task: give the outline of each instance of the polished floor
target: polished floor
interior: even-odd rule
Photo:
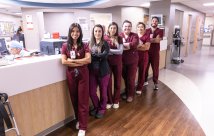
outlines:
[[[214,75],[214,47],[210,46],[202,46],[201,50],[195,53],[183,58],[185,62],[181,64],[177,65],[172,63],[167,69],[161,70],[160,75],[160,80],[172,90],[185,104],[187,106],[198,121],[207,136],[214,136],[214,116],[213,118],[214,112]]]
[[[95,119],[90,116],[89,123],[89,127],[87,132],[87,136],[138,136],[145,136],[149,135],[154,136],[182,136],[201,136],[205,135],[210,136],[214,135],[214,96],[213,78],[214,76],[214,47],[203,46],[201,50],[194,54],[192,54],[187,57],[183,58],[185,62],[181,64],[171,64],[165,69],[161,70],[159,80],[161,81],[158,93],[152,90],[152,81],[148,86],[142,96],[136,96],[134,102],[128,104],[123,101],[121,101],[119,110],[114,110],[112,109],[108,111],[104,119]],[[77,135],[77,131],[74,127],[73,121],[72,123],[48,135],[51,136],[60,136]]]
[[[120,101],[120,108],[117,110],[113,109],[107,110],[105,117],[102,119],[95,119],[94,117],[90,117],[87,132],[87,136],[205,136],[203,131],[199,124],[190,111],[185,105],[177,96],[174,92],[170,90],[167,86],[160,82],[159,87],[159,91],[153,91],[153,84],[150,79],[149,85],[141,96],[135,96],[133,103],[127,103],[124,101]],[[75,128],[75,123],[73,122],[66,126],[48,135],[49,136],[76,136],[78,131]]]

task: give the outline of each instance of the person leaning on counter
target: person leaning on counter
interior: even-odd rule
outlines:
[[[17,41],[11,41],[11,43],[9,47],[10,47],[10,53],[16,57],[14,58],[21,57],[30,56],[31,53],[25,50],[21,44],[22,43],[20,43]]]
[[[95,117],[99,119],[104,117],[105,111],[106,113],[107,97],[107,91],[110,75],[110,71],[108,62],[107,57],[108,59],[109,49],[110,51],[108,43],[104,40],[104,31],[102,25],[98,24],[93,27],[91,39],[90,44],[92,59],[92,61],[90,65],[89,66],[89,74],[90,72],[89,80],[90,78],[89,82],[90,90],[89,88],[90,95],[94,108],[94,109],[90,111],[90,115]],[[100,100],[97,94],[97,88],[99,84]]]
[[[90,50],[88,44],[83,43],[82,41],[83,35],[82,30],[79,24],[78,23],[74,23],[69,27],[68,38],[67,43],[64,43],[62,47],[62,55],[61,60],[63,65],[67,66],[67,70],[66,73],[69,91],[75,115],[77,121],[76,125],[76,129],[79,129],[78,136],[85,136],[85,132],[87,128],[88,117],[89,107],[89,73],[88,69],[87,64],[91,63],[91,57]]]

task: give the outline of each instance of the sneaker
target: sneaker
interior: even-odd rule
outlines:
[[[78,135],[79,136],[85,136],[85,130],[79,130]]]
[[[128,99],[127,98],[126,94],[122,94],[122,99],[124,100]]]
[[[141,95],[142,93],[142,91],[136,91],[137,96],[138,95]]]
[[[157,92],[158,88],[158,84],[154,84],[154,90],[156,90]]]
[[[90,116],[95,116],[97,111],[95,110],[97,109],[94,109],[89,112]]]
[[[100,119],[104,117],[104,114],[102,113],[98,113],[94,116],[98,119]]]
[[[106,109],[110,109],[112,106],[112,104],[107,104],[106,107]]]
[[[113,104],[113,108],[116,109],[120,108],[119,107],[119,101],[117,104]]]
[[[133,97],[128,97],[127,100],[127,102],[131,103],[133,101]]]
[[[144,82],[143,86],[147,86],[148,85],[148,81]]]
[[[79,122],[77,122],[76,125],[76,129],[79,130]]]

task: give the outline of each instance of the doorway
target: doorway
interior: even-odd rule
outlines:
[[[189,49],[188,48],[190,45],[190,24],[192,17],[193,16],[189,14],[187,18],[187,20],[185,23],[186,24],[187,21],[187,26],[187,27],[188,28],[184,29],[185,34],[184,37],[184,43],[183,41],[185,52],[184,56],[187,57],[189,53],[188,54]]]

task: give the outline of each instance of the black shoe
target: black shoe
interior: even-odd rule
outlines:
[[[96,116],[97,111],[98,110],[94,109],[89,112],[90,116]]]
[[[100,119],[104,117],[104,114],[102,113],[97,113],[95,117],[99,119]]]
[[[122,94],[122,96],[121,96],[123,100],[126,100],[127,98],[126,94]]]
[[[154,90],[157,91],[158,89],[158,84],[154,84]]]

